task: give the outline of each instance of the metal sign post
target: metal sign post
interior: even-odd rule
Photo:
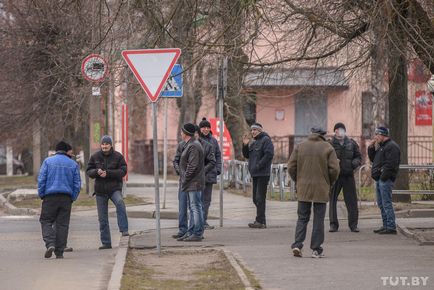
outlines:
[[[157,122],[157,105],[156,103],[165,84],[173,68],[181,53],[181,50],[177,48],[167,48],[163,49],[152,49],[126,50],[121,53],[136,78],[152,103],[153,135],[154,174],[155,189],[156,237],[157,248],[158,254],[161,254],[160,210],[159,177],[158,155]]]
[[[226,93],[227,83],[227,57],[225,57],[221,66],[219,66],[218,81],[217,90],[218,96],[219,120],[219,135],[220,147],[223,153],[223,145],[224,119],[223,112],[224,98]],[[223,227],[223,201],[224,179],[224,159],[221,163],[222,165],[221,169],[220,182],[220,196],[219,194],[220,202],[220,227]]]

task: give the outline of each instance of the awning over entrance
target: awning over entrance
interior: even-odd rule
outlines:
[[[335,68],[297,68],[293,69],[256,69],[248,71],[244,80],[244,86],[249,87],[330,87],[344,89],[348,89],[348,82],[343,71]]]

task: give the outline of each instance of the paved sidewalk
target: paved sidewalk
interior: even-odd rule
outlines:
[[[383,289],[391,287],[395,289],[409,289],[408,286],[383,286],[383,277],[429,277],[428,284],[424,289],[434,289],[434,248],[430,246],[418,246],[417,242],[400,234],[396,236],[385,236],[373,234],[372,230],[380,225],[380,219],[360,219],[359,223],[360,233],[351,233],[346,226],[346,220],[341,221],[340,233],[328,233],[328,221],[326,217],[326,239],[324,245],[326,258],[318,260],[310,257],[311,251],[309,247],[311,228],[309,228],[302,259],[293,257],[289,247],[293,239],[296,220],[296,202],[267,201],[267,229],[259,230],[249,229],[246,224],[254,219],[255,209],[250,198],[224,192],[224,226],[205,232],[205,241],[197,243],[177,242],[170,236],[177,232],[176,228],[163,228],[161,233],[162,247],[183,246],[224,246],[239,256],[246,266],[254,272],[264,289]],[[149,230],[143,234],[131,237],[131,245],[140,248],[155,247],[155,231]],[[166,207],[162,212],[177,212],[177,187],[170,187],[167,192]],[[129,188],[127,192],[153,200],[154,188],[145,188]],[[219,188],[215,185],[210,213],[214,218],[219,216]],[[423,219],[398,219],[398,223],[409,224],[434,225],[434,218]],[[154,205],[128,207],[128,211],[155,211]],[[218,226],[219,220],[210,220],[211,224]],[[339,217],[346,217],[340,206]]]

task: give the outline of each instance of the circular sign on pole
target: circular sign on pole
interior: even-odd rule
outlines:
[[[89,81],[96,82],[100,82],[104,79],[108,72],[108,66],[105,60],[100,55],[96,54],[91,54],[84,59],[82,63],[82,73],[85,78]]]

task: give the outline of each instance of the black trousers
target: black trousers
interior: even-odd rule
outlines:
[[[354,176],[340,176],[335,183],[331,190],[330,200],[329,207],[329,211],[330,227],[334,227],[339,228],[339,223],[337,215],[337,204],[338,196],[343,188],[344,199],[348,214],[348,225],[350,229],[357,228],[358,222],[358,214],[357,197],[355,181]]]
[[[210,205],[212,198],[212,192],[213,184],[211,183],[205,183],[205,187],[202,193],[202,199],[204,215],[204,222],[206,222],[208,217],[208,213]]]
[[[311,240],[311,249],[322,253],[323,250],[322,245],[324,241],[324,222],[326,210],[326,203],[313,203],[314,212],[312,233]],[[303,249],[303,243],[306,237],[307,226],[309,222],[311,213],[312,202],[307,202],[299,201],[297,211],[298,217],[295,234],[295,240],[291,247],[293,248],[298,247],[296,248]]]
[[[72,202],[71,197],[63,194],[48,195],[43,199],[40,220],[42,232],[42,236],[46,246],[46,248],[54,246],[56,255],[62,255],[67,243]]]
[[[253,181],[253,187],[252,198],[257,210],[256,219],[258,223],[266,224],[265,210],[266,208],[266,197],[268,184],[270,177],[268,176],[260,176],[258,177],[252,177]]]

